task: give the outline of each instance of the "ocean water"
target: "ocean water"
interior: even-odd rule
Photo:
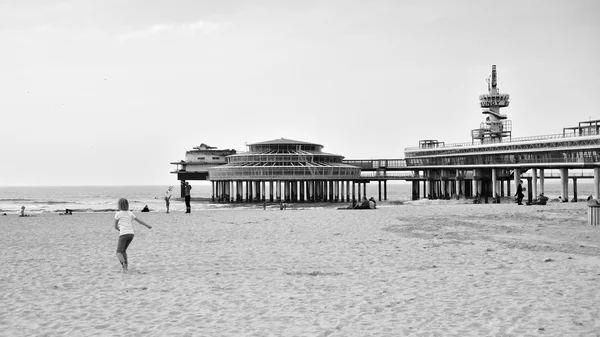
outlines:
[[[79,212],[112,212],[117,210],[117,200],[123,197],[128,199],[130,203],[130,209],[138,212],[146,205],[153,211],[165,211],[166,207],[163,198],[169,186],[52,186],[48,187],[0,187],[0,213],[18,214],[22,205],[26,207],[26,213],[62,212],[67,208]],[[216,204],[209,202],[212,194],[210,182],[192,182],[192,209],[215,209],[228,207],[224,204]],[[406,201],[411,200],[411,184],[406,182],[388,182],[387,187],[388,201]],[[594,187],[592,179],[580,180],[578,182],[578,199],[583,200],[589,195],[593,194]],[[174,211],[185,211],[185,205],[180,195],[179,184],[173,187],[170,209]],[[559,197],[560,191],[559,180],[546,180],[545,185],[545,193],[551,200]],[[374,182],[367,185],[367,196],[378,199],[378,184]],[[572,199],[573,193],[572,180],[569,180],[569,195]]]

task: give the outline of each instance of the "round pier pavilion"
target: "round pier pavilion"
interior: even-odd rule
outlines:
[[[256,201],[299,202],[350,201],[355,195],[356,184],[359,184],[361,168],[342,163],[344,156],[322,152],[323,145],[282,138],[248,145],[250,151],[227,156],[227,164],[209,168],[209,176],[212,183],[214,201],[229,202]]]

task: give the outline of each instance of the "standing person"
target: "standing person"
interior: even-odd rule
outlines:
[[[517,191],[515,195],[517,197],[517,201],[518,205],[522,205],[522,200],[524,196],[523,190],[524,192],[524,190],[522,186],[522,179],[521,181],[520,179],[519,184],[517,187]]]
[[[169,213],[170,208],[170,204],[171,192],[173,187],[171,185],[165,193],[164,199],[166,204],[166,213]]]
[[[122,198],[118,200],[118,210],[115,215],[115,229],[119,231],[120,235],[119,236],[116,254],[122,266],[124,272],[128,271],[128,260],[126,251],[134,237],[133,220],[134,220],[145,226],[149,229],[153,228],[140,219],[135,216],[133,212],[129,211],[128,199]]]
[[[184,213],[191,213],[191,207],[190,203],[191,199],[191,189],[192,189],[191,185],[187,182],[185,182],[184,185],[185,200],[186,208],[186,212]]]

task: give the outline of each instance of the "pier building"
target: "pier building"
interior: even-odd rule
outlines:
[[[250,151],[227,156],[227,164],[213,167],[208,169],[210,179],[213,185],[213,197],[218,201],[279,201],[292,202],[315,201],[340,201],[349,200],[352,189],[352,196],[357,188],[356,184],[360,177],[360,168],[343,163],[343,156],[322,152],[323,145],[282,138],[248,145]]]
[[[199,146],[195,147],[185,153],[185,159],[178,162],[171,162],[172,165],[176,165],[176,170],[172,173],[177,174],[177,178],[181,183],[181,197],[184,196],[183,182],[187,180],[208,180],[208,168],[228,163],[227,162],[227,156],[236,154],[236,150],[230,149],[220,149],[201,143]]]

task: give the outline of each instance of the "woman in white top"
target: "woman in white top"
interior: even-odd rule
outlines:
[[[122,266],[124,272],[128,271],[128,263],[126,251],[134,236],[133,221],[134,220],[145,226],[149,229],[153,228],[140,219],[135,216],[133,212],[129,211],[128,199],[122,198],[118,200],[118,210],[115,215],[115,229],[120,232],[116,254]]]

